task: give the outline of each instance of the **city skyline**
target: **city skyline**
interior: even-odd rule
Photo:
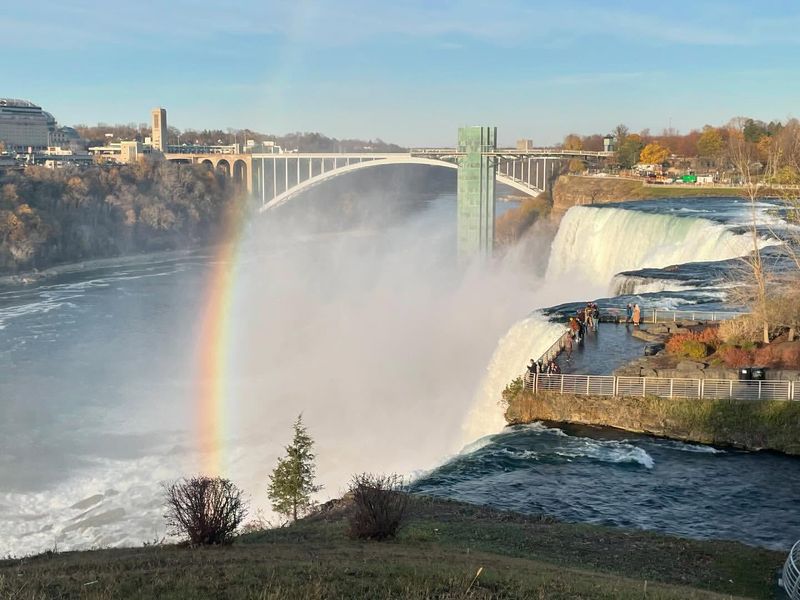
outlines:
[[[543,145],[558,142],[568,133],[606,133],[621,121],[634,130],[672,127],[683,132],[741,115],[767,120],[795,117],[800,86],[793,74],[800,9],[788,2],[765,2],[756,7],[740,2],[677,2],[667,11],[623,1],[608,9],[583,1],[555,7],[519,1],[496,4],[475,0],[428,5],[414,1],[385,6],[353,1],[334,4],[309,1],[290,6],[274,2],[241,2],[232,7],[177,0],[167,6],[152,0],[116,6],[113,13],[96,1],[82,0],[65,4],[47,0],[34,5],[3,6],[0,34],[13,47],[26,48],[4,66],[2,96],[27,98],[54,114],[61,124],[145,122],[152,107],[163,106],[170,111],[170,123],[181,129],[249,128],[266,133],[317,131],[338,138],[378,138],[406,145],[451,145],[458,125],[486,123],[497,125],[501,144],[523,136]]]

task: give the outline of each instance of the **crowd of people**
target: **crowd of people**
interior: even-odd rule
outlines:
[[[566,361],[570,362],[574,345],[582,342],[587,332],[596,332],[600,319],[600,311],[596,302],[588,302],[585,307],[578,310],[574,316],[569,317],[568,327],[570,335],[566,336],[563,349],[566,356]],[[544,374],[558,374],[562,371],[555,360],[550,360],[545,366],[542,360],[531,359],[525,377],[527,383],[533,381],[534,376]],[[642,311],[638,304],[629,303],[626,307],[625,323],[638,327],[641,321]],[[615,316],[614,321],[619,322]]]
[[[580,309],[576,312],[576,316],[570,317],[568,326],[571,334],[570,338],[577,343],[581,342],[584,336],[587,331],[596,331],[600,318],[599,308],[596,303],[590,302],[584,308]]]
[[[535,375],[548,374],[560,374],[561,370],[559,366],[554,360],[550,360],[545,366],[542,360],[535,361],[534,359],[531,359],[526,371],[526,382],[532,381]]]

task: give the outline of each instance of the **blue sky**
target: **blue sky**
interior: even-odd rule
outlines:
[[[682,132],[743,114],[766,120],[800,116],[800,1],[676,1],[671,3],[513,0],[414,1],[216,0],[40,0],[32,3],[4,1],[0,7],[0,38],[5,49],[0,66],[0,96],[27,98],[41,104],[63,124],[147,122],[151,107],[166,106],[170,124],[182,128],[250,128],[265,132],[318,131],[337,137],[377,137],[407,145],[452,145],[459,124],[497,124],[501,143],[524,136],[542,144],[560,141],[566,133],[606,132],[622,121],[635,131],[647,127],[656,132],[670,125]]]

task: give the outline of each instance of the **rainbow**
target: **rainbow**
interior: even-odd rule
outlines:
[[[201,471],[204,475],[216,476],[225,474],[224,439],[228,426],[226,404],[229,399],[227,389],[231,331],[231,318],[237,257],[242,237],[245,210],[229,210],[222,231],[222,242],[217,248],[207,285],[198,343],[199,357],[198,366],[199,372],[198,381],[196,425]]]

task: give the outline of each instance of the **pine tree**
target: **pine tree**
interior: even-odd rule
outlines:
[[[270,482],[268,488],[268,495],[276,512],[296,521],[298,516],[308,511],[312,504],[311,495],[319,491],[321,487],[314,484],[315,471],[313,447],[313,441],[303,424],[301,413],[293,425],[294,437],[291,444],[286,447],[286,456],[278,459],[277,465],[270,476]]]

